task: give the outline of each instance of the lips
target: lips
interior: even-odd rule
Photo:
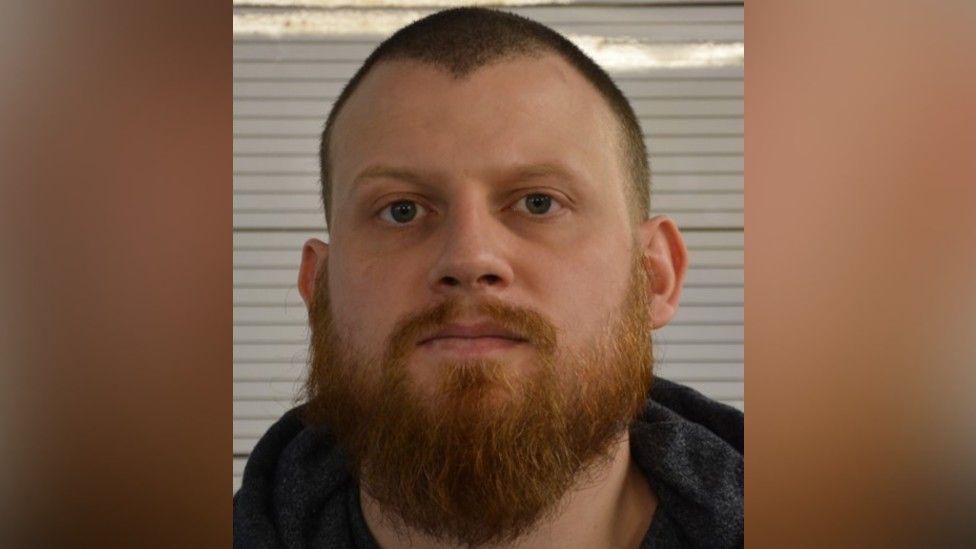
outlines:
[[[464,340],[495,339],[508,340],[514,342],[525,342],[526,338],[496,323],[487,321],[472,323],[456,323],[450,324],[430,334],[419,341],[418,345],[424,345],[440,340]]]

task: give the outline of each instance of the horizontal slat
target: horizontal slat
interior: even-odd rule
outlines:
[[[235,366],[254,365],[265,365],[271,368],[282,368],[289,371],[306,364],[308,346],[303,343],[270,343],[246,344],[234,343],[234,356]],[[674,343],[658,342],[655,346],[656,359],[663,362],[730,361],[741,361],[743,344],[739,343]]]
[[[743,171],[743,155],[716,155],[712,156],[694,155],[681,155],[669,156],[659,155],[650,159],[652,173],[672,173],[676,172],[687,173],[708,172],[739,173]]]
[[[233,305],[238,306],[256,306],[303,307],[303,301],[296,287],[288,287],[286,288],[234,288],[233,293]],[[684,290],[681,297],[681,304],[690,305],[738,304],[743,303],[743,288],[739,287],[727,288],[705,288],[691,287]],[[730,254],[735,252],[713,252]],[[730,262],[735,259],[731,256]]]
[[[744,282],[744,273],[742,267],[730,268],[709,268],[692,265],[686,273],[685,282],[686,286],[701,285],[742,285]]]
[[[669,363],[665,362],[654,364],[655,375],[669,380],[684,384],[693,381],[743,381],[744,368],[742,362],[714,363]]]
[[[248,363],[261,362],[291,364],[303,364],[307,359],[307,345],[303,344],[233,344],[233,358],[234,362]]]
[[[265,45],[235,42],[235,56],[233,64],[233,77],[238,79],[247,78],[310,78],[343,81],[348,81],[361,66],[365,56],[340,59],[332,53],[336,46],[345,42],[340,40],[296,44],[299,55],[292,56],[292,48],[277,52]],[[653,67],[637,72],[616,71],[612,66],[607,72],[615,81],[655,78],[694,79],[723,78],[740,78],[744,76],[743,66],[708,66],[675,68]],[[728,42],[727,38],[717,37],[709,40]],[[737,35],[730,41],[742,41]],[[279,68],[268,68],[273,64],[278,64]],[[662,36],[661,42],[669,42]],[[699,42],[697,38],[688,42]]]
[[[698,79],[648,78],[643,80],[623,80],[621,89],[628,98],[669,97],[742,97],[744,89],[742,79]],[[331,104],[338,97],[346,83],[341,80],[316,80],[298,79],[256,80],[250,79],[233,83],[233,95],[235,99],[253,98],[258,99],[270,98],[291,99],[313,99]]]
[[[291,285],[296,283],[298,274],[295,267],[282,267],[280,268],[260,268],[256,269],[238,268],[234,269],[233,276],[235,285]],[[739,268],[705,268],[692,265],[686,274],[686,285],[742,285],[744,280],[743,270]]]
[[[235,194],[233,201],[234,211],[239,213],[276,211],[285,214],[289,212],[322,212],[319,193],[283,193],[281,194]],[[660,194],[654,198],[654,208],[663,211],[686,210],[690,211],[739,210],[743,209],[743,194]]]
[[[656,360],[663,362],[710,361],[742,361],[744,357],[743,344],[719,343],[696,344],[692,343],[662,343],[654,347]]]
[[[743,158],[741,154],[731,154],[727,155],[677,155],[671,156],[659,155],[650,158],[652,173],[687,173],[706,172],[739,173],[743,171]],[[253,174],[274,173],[301,174],[314,176],[318,173],[319,165],[317,155],[312,154],[291,156],[273,155],[264,156],[235,154],[233,158],[234,174]]]
[[[707,136],[699,137],[664,137],[647,140],[648,149],[651,155],[666,153],[675,154],[719,153],[730,154],[741,154],[743,150],[743,137]],[[320,140],[317,136],[289,137],[260,136],[262,137],[234,137],[233,150],[235,154],[318,154]]]
[[[712,135],[742,136],[743,128],[742,116],[730,115],[726,116],[692,117],[657,117],[647,116],[639,120],[645,137],[653,140],[666,135]],[[297,118],[275,117],[250,117],[241,115],[234,118],[233,129],[235,135],[291,136],[298,137],[319,137],[324,127],[325,116],[309,116]]]
[[[233,440],[233,451],[235,455],[246,455],[250,453],[257,442],[259,437],[239,437],[235,436]],[[735,388],[728,389],[722,388],[721,394],[734,396],[724,398],[716,398],[718,401],[744,411],[744,401],[742,396],[735,397]],[[235,483],[235,490],[239,487],[240,477],[235,475],[234,479]],[[738,383],[740,389],[742,384]],[[699,386],[699,390],[704,387]],[[710,390],[713,388],[705,387]]]
[[[744,216],[742,212],[708,213],[689,213],[655,209],[652,209],[652,214],[666,214],[674,220],[680,228],[727,228],[731,227],[740,228],[744,225]]]
[[[699,305],[708,305],[717,304],[721,305],[740,304],[744,302],[744,291],[742,287],[722,288],[712,288],[688,287],[683,290],[681,297],[681,304],[684,306]]]
[[[676,325],[689,324],[719,324],[736,323],[740,324],[744,321],[743,305],[704,306],[692,305],[680,305],[671,323]]]
[[[234,267],[291,266],[297,268],[301,259],[299,250],[281,251],[257,251],[235,250],[233,254]]]
[[[664,343],[706,341],[717,342],[730,342],[741,343],[743,339],[743,325],[695,326],[674,326],[668,325],[653,332],[653,341]],[[283,342],[304,344],[308,342],[310,332],[308,327],[304,325],[289,325],[285,326],[233,326],[233,339],[235,343],[262,342]]]
[[[291,388],[296,386],[298,382],[286,381],[235,381],[235,398],[234,407],[235,439],[241,435],[259,437],[263,432],[252,431],[247,433],[240,433],[236,428],[239,423],[268,425],[289,409],[297,405],[297,391]],[[655,366],[657,375],[689,386],[717,400],[743,398],[742,363],[697,364],[687,367],[683,364],[660,364]]]
[[[742,136],[744,127],[742,116],[729,115],[725,116],[673,117],[663,116],[643,116],[639,121],[645,139],[655,139],[665,135],[706,135],[710,134]]]
[[[284,287],[282,288],[234,288],[233,293],[233,304],[237,306],[304,307],[303,302],[296,287]],[[742,287],[716,288],[689,287],[684,289],[681,298],[681,304],[685,306],[702,305],[720,305],[741,304],[744,300],[744,292]]]
[[[744,399],[729,399],[727,400],[719,400],[724,404],[734,407],[743,412],[744,412]]]
[[[692,22],[667,20],[663,21],[631,21],[626,19],[618,20],[619,16],[608,20],[559,21],[551,22],[539,19],[571,40],[581,36],[597,36],[609,38],[630,39],[639,38],[642,42],[653,43],[712,41],[742,41],[744,35],[741,20],[731,20]],[[310,32],[300,36],[274,41],[269,44],[282,47],[278,49],[261,49],[268,44],[265,38],[238,35],[234,42],[234,59],[273,59],[275,55],[286,55],[290,58],[309,59],[337,59],[336,55],[314,48],[324,41],[370,44],[392,32],[393,28],[377,32],[368,27],[364,29],[351,29],[340,35],[336,33],[323,37]],[[645,16],[654,14],[655,10],[636,10]],[[402,25],[406,25],[412,18],[403,18]],[[235,10],[235,14],[247,16],[246,12]],[[318,12],[318,16],[328,16],[329,12]],[[548,13],[560,13],[549,9]],[[329,25],[328,21],[320,26]]]
[[[233,192],[319,192],[320,186],[317,175],[253,175],[235,174],[233,178]]]
[[[695,380],[743,380],[742,362],[711,362],[705,363],[671,362],[658,357],[655,368],[659,375],[675,381],[681,382]],[[291,399],[297,398],[298,394],[297,384],[301,382],[307,373],[307,365],[294,363],[254,364],[234,364],[233,381],[244,382],[288,382],[297,388],[290,395]],[[265,405],[251,414],[242,413],[242,417],[256,414],[262,417],[278,417],[283,411],[284,404],[272,406]],[[266,401],[254,401],[262,403]],[[239,416],[235,411],[235,417]]]
[[[234,400],[233,405],[233,418],[278,418],[297,404],[293,399],[285,399],[283,400]]]
[[[662,212],[675,211],[699,211],[703,212],[714,211],[739,211],[744,209],[744,197],[741,193],[733,194],[723,193],[719,194],[707,193],[682,194],[677,193],[669,193],[665,194],[657,194],[653,196],[651,205],[653,210]]]
[[[741,357],[730,357],[728,362],[723,356],[719,362],[712,358],[675,360],[670,354],[668,344],[655,343],[656,360],[664,376],[678,381],[682,380],[741,379]],[[261,383],[274,382],[290,383],[291,392],[281,393],[270,392],[267,396],[295,399],[300,393],[300,385],[308,371],[305,363],[293,362],[289,363],[234,363],[233,380],[239,382],[247,382],[260,389],[264,387]],[[278,407],[271,407],[260,413],[267,414],[279,414]],[[710,360],[711,362],[698,363],[694,360]]]
[[[308,320],[307,313],[304,307],[265,307],[243,306],[235,306],[233,310],[233,317],[235,324],[306,324]]]
[[[234,267],[252,267],[275,266],[286,267],[293,266],[297,270],[301,259],[300,250],[287,250],[283,251],[271,250],[252,251],[248,250],[238,250],[233,252],[233,261]],[[743,262],[743,251],[726,249],[717,250],[705,249],[691,250],[691,263],[697,267],[741,266]]]
[[[744,385],[742,381],[688,381],[684,384],[691,388],[703,393],[716,400],[737,399],[742,399],[744,392]]]
[[[299,231],[295,232],[233,232],[233,247],[234,251],[243,250],[263,250],[300,251],[305,241],[311,238],[315,238],[327,241],[327,233],[314,231],[314,232]]]
[[[249,79],[274,80],[309,80],[335,82],[344,85],[359,67],[367,55],[360,57],[350,57],[346,62],[338,63],[326,57],[319,60],[298,60],[285,57],[278,59],[235,59],[233,63],[233,78],[238,81]],[[625,93],[630,85],[651,80],[690,80],[743,79],[745,70],[740,66],[723,66],[716,67],[656,69],[638,73],[611,73],[611,77]],[[337,59],[342,50],[336,49],[348,45],[348,41],[332,40],[324,43],[322,55],[334,55],[331,59]],[[367,47],[371,50],[379,41],[371,41]],[[235,48],[242,43],[235,41]],[[338,92],[332,94],[337,96]]]
[[[663,115],[673,116],[688,115],[707,115],[716,116],[743,115],[743,98],[722,99],[700,98],[656,99],[630,98],[630,103],[639,119]]]
[[[289,393],[269,392],[261,396],[278,399],[269,401],[261,400],[253,401],[262,405],[252,413],[242,413],[248,417],[256,414],[262,417],[277,417],[286,409],[295,403],[300,394],[300,384],[307,374],[307,367],[303,364],[249,364],[235,364],[233,381],[255,384],[259,390],[263,388],[262,383],[286,383],[295,388]],[[697,363],[685,361],[669,361],[663,358],[657,358],[655,366],[660,374],[666,378],[681,382],[692,380],[742,380],[742,364],[738,362],[717,362]],[[272,406],[268,402],[280,403]]]
[[[301,380],[306,373],[307,368],[304,363],[296,363],[283,363],[263,364],[244,363],[234,364],[233,371],[233,381],[292,381]]]
[[[639,118],[664,115],[672,116],[693,115],[728,116],[735,115],[740,117],[743,113],[743,98],[721,99],[699,98],[655,99],[631,98],[630,102]],[[298,116],[321,117],[323,122],[331,107],[330,103],[318,100],[298,99],[239,99],[234,101],[233,112],[235,117],[254,116]]]
[[[234,226],[238,228],[248,228],[261,229],[278,228],[282,229],[324,226],[324,219],[322,213],[291,213],[284,215],[277,213],[234,213],[233,218]],[[725,212],[709,212],[705,213],[664,210],[653,208],[652,214],[666,214],[676,221],[679,227],[692,229],[697,228],[742,228],[744,221],[743,211]]]
[[[276,383],[278,390],[271,390],[257,398],[246,398],[236,399],[233,403],[233,417],[239,419],[277,419],[287,411],[298,404],[296,390],[283,395],[280,391],[299,384],[299,380],[304,374],[304,370],[294,370],[294,380],[281,380]],[[660,362],[655,365],[655,375],[684,384],[697,381],[742,381],[744,369],[742,362],[704,363],[676,363]],[[256,378],[261,372],[253,368],[265,368],[269,370],[264,376],[272,379],[282,371],[280,367],[257,365],[247,365],[252,368],[249,372]],[[248,386],[256,386],[259,390],[269,384],[265,382],[248,383]]]
[[[306,241],[311,238],[316,238],[328,242],[329,237],[328,233],[318,230],[298,230],[294,231],[269,232],[261,231],[233,231],[233,251],[260,251],[299,252]],[[701,250],[705,251],[714,250],[742,250],[744,243],[744,233],[740,230],[714,231],[701,231],[693,229],[682,230],[682,237],[688,249],[692,251]]]
[[[741,231],[724,231],[720,232],[714,231],[701,231],[687,230],[682,233],[683,240],[688,248],[692,250],[696,250],[700,248],[718,248],[739,249],[743,248],[744,242],[744,233]]]
[[[557,10],[549,6],[532,6],[533,2],[514,3],[503,9],[549,25],[564,22],[587,20],[659,23],[675,22],[684,23],[708,23],[735,22],[742,23],[744,14],[741,6],[709,6],[690,8],[694,3],[687,0],[669,1],[670,6],[655,6],[653,10],[643,6],[635,7],[627,6],[628,0],[598,0],[592,1],[572,0],[560,0]],[[340,6],[357,6],[365,9],[357,10],[342,9],[341,11],[357,11],[361,13],[367,8],[371,12],[394,13],[401,10],[392,8],[406,8],[424,14],[432,12],[430,6],[437,6],[438,2],[425,2],[421,0],[410,2],[387,2],[376,0],[347,1],[343,2],[330,2],[325,5],[321,2],[289,2],[295,5],[319,5],[336,9]],[[253,11],[246,6],[267,6],[275,3],[258,0],[235,0],[235,13],[245,13]],[[289,12],[295,8],[282,7],[275,9],[263,9],[269,12]],[[663,0],[641,0],[640,4],[658,3]],[[677,6],[673,4],[684,4],[687,6]],[[603,6],[598,4],[613,4]]]
[[[652,202],[665,193],[698,192],[706,193],[719,191],[726,192],[743,192],[743,173],[690,173],[686,174],[676,173],[662,173],[656,163],[651,173],[651,196]]]
[[[653,9],[627,6],[627,0],[612,2],[608,0],[583,3],[578,0],[561,0],[556,11],[550,6],[535,7],[531,4],[540,2],[526,2],[521,6],[516,3],[504,7],[505,11],[521,15],[548,25],[565,24],[577,24],[581,21],[590,21],[660,24],[675,23],[688,24],[743,23],[743,10],[741,6],[712,6],[690,10],[677,6],[658,6]],[[329,5],[324,5],[319,2],[292,2],[297,6],[305,5],[326,7],[340,13],[364,13],[364,9],[370,9],[369,13],[394,14],[403,12],[402,8],[409,8],[411,12],[422,16],[431,13],[430,7],[438,4],[419,0],[406,3],[394,3],[365,0],[357,2],[333,2]],[[262,13],[292,13],[295,7],[287,6],[268,9],[268,3],[257,0],[236,0],[234,13],[256,13],[250,6],[263,7]],[[266,39],[240,37],[238,41],[261,41]],[[668,4],[694,4],[686,1],[672,2]],[[358,7],[362,9],[349,9],[342,6]],[[642,4],[655,3],[644,0]],[[614,4],[604,6],[598,4]]]
[[[250,438],[239,438],[235,437],[233,440],[233,453],[238,455],[245,454],[250,454],[254,447],[258,441],[258,437]]]
[[[307,344],[276,343],[268,344],[261,344],[235,344],[235,366],[254,365],[265,365],[291,371],[307,363]],[[658,342],[655,346],[655,357],[660,362],[676,362],[741,361],[743,357],[743,343],[676,343]],[[292,380],[292,377],[281,374],[274,377]],[[292,391],[297,390],[297,386],[293,386]]]
[[[234,232],[233,237],[233,250],[268,250],[275,249],[285,251],[299,251],[306,240],[310,238],[324,238],[324,233],[282,232]],[[682,236],[688,248],[693,250],[703,247],[712,248],[742,249],[744,240],[742,231],[728,232],[709,232],[685,231]]]
[[[741,173],[733,174],[691,174],[687,175],[661,174],[655,170],[652,174],[652,200],[664,193],[681,192],[726,192],[743,191],[743,177]],[[241,193],[296,192],[317,193],[321,191],[317,174],[293,175],[257,175],[235,174],[233,182],[233,191]]]
[[[257,400],[257,399],[294,401],[295,397],[300,389],[300,383],[297,381],[288,381],[236,382],[233,383],[233,396],[234,400]]]
[[[732,343],[674,343],[670,344],[662,344],[657,347],[656,355],[660,360],[677,361],[742,360],[743,356],[743,345]],[[308,347],[304,344],[293,344],[278,343],[274,344],[233,344],[234,363],[263,363],[302,364],[306,362],[308,354]]]
[[[678,382],[691,388],[703,393],[716,400],[743,399],[743,393],[744,385],[742,379],[732,380],[702,379],[686,379]],[[233,431],[235,440],[240,439],[259,439],[278,418],[278,416],[269,415],[264,417],[258,417],[254,415],[248,415],[244,417],[235,417],[233,421]],[[242,382],[234,385],[253,385],[255,384]],[[282,385],[282,382],[272,382],[276,385]],[[669,378],[674,381],[678,379]]]
[[[235,402],[235,419],[264,420],[272,423],[279,418],[292,407],[292,403],[285,401],[265,400],[261,401],[249,400]],[[254,444],[262,433],[258,436],[245,436],[241,434],[237,434],[235,429],[235,442],[242,441],[239,446],[235,445],[235,453],[239,449],[244,451],[239,453],[249,453]],[[260,408],[268,410],[266,414],[258,415],[247,411],[259,406],[274,406],[273,412],[271,408]],[[718,399],[724,402],[737,407],[741,406],[742,395],[738,395],[738,406],[735,403],[737,399]],[[683,384],[694,381],[694,377],[682,380],[672,376],[666,378]],[[246,440],[251,440],[251,446],[247,446]],[[244,410],[240,415],[237,410]]]
[[[233,326],[233,339],[235,343],[240,342],[271,341],[307,342],[310,335],[309,327],[302,325],[291,325],[287,326]]]
[[[506,10],[549,25],[571,23],[575,24],[581,21],[616,21],[630,23],[639,22],[661,24],[671,23],[690,24],[736,23],[741,26],[743,21],[743,8],[739,6],[711,6],[707,8],[688,9],[680,7],[670,7],[660,6],[650,9],[643,7],[607,7],[575,6],[570,4],[556,9],[549,7],[514,7]]]
[[[235,438],[258,438],[264,434],[270,426],[274,423],[275,419],[235,419],[233,421],[233,430]]]
[[[238,306],[253,306],[291,308],[303,308],[304,304],[296,287],[290,286],[243,287],[235,287],[233,291],[233,305]],[[744,303],[744,290],[742,286],[724,287],[705,287],[690,285],[682,291],[681,306],[734,305]]]

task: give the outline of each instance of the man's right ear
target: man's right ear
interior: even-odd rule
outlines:
[[[306,307],[310,309],[316,292],[315,284],[322,269],[326,268],[329,249],[329,245],[317,239],[312,238],[306,241],[303,247],[301,264],[299,272],[298,283],[298,288]]]

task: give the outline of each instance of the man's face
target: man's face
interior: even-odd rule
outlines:
[[[460,81],[431,66],[401,62],[377,65],[342,110],[334,133],[332,240],[309,304],[312,331],[309,416],[328,425],[337,441],[350,453],[366,491],[388,512],[427,534],[471,544],[514,539],[538,521],[590,466],[600,463],[643,403],[650,380],[648,281],[629,221],[615,123],[598,93],[563,62],[553,57],[522,58],[488,66]]]
[[[560,334],[560,351],[573,352],[592,344],[623,297],[629,282],[633,241],[624,190],[625,174],[618,147],[619,129],[606,103],[584,78],[556,55],[520,57],[484,67],[460,80],[433,66],[411,62],[382,63],[374,67],[344,107],[336,123],[332,148],[333,180],[328,280],[337,332],[357,351],[378,360],[398,320],[453,298],[469,301],[480,296],[499,299],[512,306],[531,308],[549,320]],[[529,367],[532,346],[499,339],[441,338],[419,348],[407,360],[410,376],[419,387],[433,392],[440,371],[435,365],[444,359],[485,358],[501,359],[516,373]],[[482,318],[460,318],[461,325],[476,325]]]

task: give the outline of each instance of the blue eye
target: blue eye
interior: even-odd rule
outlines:
[[[419,214],[421,215],[427,211],[424,208],[415,202],[410,200],[400,200],[392,203],[381,212],[381,217],[387,221],[396,224],[407,224],[414,220]]]
[[[547,194],[541,193],[532,193],[519,200],[516,207],[520,210],[534,216],[541,216],[556,211],[561,207],[558,202],[554,202],[553,197]]]
[[[406,201],[393,203],[390,207],[391,217],[399,223],[405,223],[411,221],[416,216],[417,208],[415,203]]]

